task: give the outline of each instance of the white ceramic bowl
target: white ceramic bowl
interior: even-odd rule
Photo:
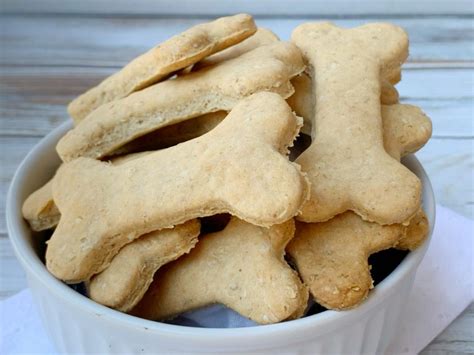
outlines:
[[[55,146],[60,137],[70,128],[70,124],[63,124],[46,137],[28,154],[19,167],[14,177],[8,195],[6,209],[8,232],[16,254],[26,272],[29,285],[47,331],[59,351],[70,353],[160,353],[256,353],[273,354],[277,352],[289,354],[344,353],[383,353],[398,327],[400,313],[411,288],[417,268],[428,247],[428,241],[416,251],[409,253],[396,269],[372,291],[367,301],[354,310],[341,312],[327,311],[307,317],[278,324],[244,328],[218,329],[195,328],[166,324],[140,319],[105,307],[83,296],[52,276],[36,253],[41,248],[21,214],[21,206],[26,197],[49,179],[60,162],[55,150]],[[423,182],[423,204],[431,226],[430,235],[434,225],[435,205],[431,184],[423,168],[414,156],[409,156],[403,161]]]

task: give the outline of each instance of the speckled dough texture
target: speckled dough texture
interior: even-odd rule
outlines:
[[[229,213],[254,224],[266,227],[286,221],[296,215],[308,197],[309,185],[298,165],[288,160],[288,148],[292,143],[302,124],[302,119],[295,116],[282,97],[277,94],[262,92],[240,101],[223,122],[210,132],[200,137],[167,149],[156,151],[118,166],[88,158],[80,158],[62,165],[53,181],[53,197],[62,215],[61,219],[48,244],[46,255],[46,264],[49,271],[58,278],[68,282],[77,282],[85,280],[104,269],[121,247],[145,233],[180,224],[190,219],[222,213]]]
[[[296,273],[287,264],[284,259],[284,250],[287,243],[294,235],[294,220],[267,228],[257,227],[233,217],[223,231],[203,236],[197,245],[189,254],[166,266],[158,271],[153,282],[141,302],[132,310],[132,314],[149,319],[170,319],[186,311],[217,303],[224,304],[246,317],[260,324],[268,324],[302,316],[307,305],[308,292]]]
[[[345,309],[354,307],[365,299],[373,285],[368,262],[368,257],[373,253],[395,246],[405,231],[405,227],[399,224],[385,226],[365,221],[352,212],[345,212],[326,222],[318,223],[297,223],[295,238],[290,243],[286,249],[294,262],[303,281],[309,288],[311,294],[318,303],[329,309]]]
[[[153,276],[159,268],[187,253],[195,246],[200,230],[200,223],[196,220],[192,220],[171,229],[165,229],[144,235],[122,248],[105,270],[92,278],[88,285],[88,292],[91,299],[104,305],[126,312],[133,308],[143,296],[153,280]]]
[[[39,189],[33,192],[25,201],[22,207],[22,215],[28,222],[33,231],[41,231],[53,228],[59,223],[61,215],[53,199],[52,184],[52,179]],[[114,157],[109,161],[117,165],[121,164],[147,154],[149,152],[141,152],[120,156]]]
[[[220,18],[209,23],[200,24],[191,28],[184,32],[171,38],[138,57],[128,64],[118,72],[106,79],[98,85],[80,96],[69,104],[68,110],[75,123],[78,123],[94,110],[104,104],[127,96],[133,92],[144,88],[165,78],[171,73],[195,63],[211,54],[218,52],[241,41],[255,33],[256,27],[252,17],[246,14],[240,14],[232,16]]]
[[[387,153],[395,159],[399,161],[405,155],[416,152],[426,144],[432,135],[432,124],[430,118],[424,114],[422,110],[416,106],[405,104],[395,104],[393,105],[382,106],[383,128],[384,147]]]
[[[393,80],[399,77],[400,67],[407,55],[408,41],[406,34],[401,28],[388,24],[370,24],[348,30],[342,29],[328,23],[308,23],[297,27],[292,33],[292,40],[302,51],[312,78],[315,109],[312,134],[313,144],[296,160],[307,174],[311,184],[311,196],[298,219],[307,222],[319,222],[328,220],[336,215],[348,210],[354,211],[364,219],[382,224],[404,223],[413,217],[420,207],[421,197],[421,183],[415,175],[385,152],[383,144],[383,133],[380,98],[382,77]]]
[[[314,97],[312,90],[312,84],[311,79],[305,72],[291,79],[291,83],[295,90],[294,94],[287,99],[288,104],[290,105],[297,115],[303,117],[304,122],[301,132],[311,136],[311,122],[314,118],[314,112],[315,106],[313,101]],[[387,81],[383,79],[381,89],[381,101],[382,105],[392,105],[398,103],[398,93],[394,86]],[[382,119],[384,119],[383,112],[382,113]]]
[[[238,57],[178,78],[159,83],[121,99],[102,106],[92,113],[58,142],[57,150],[63,161],[69,161],[81,156],[95,158],[100,158],[109,154],[126,143],[151,131],[211,112],[231,110],[240,100],[257,92],[266,91],[276,92],[286,99],[295,92],[289,80],[304,70],[304,64],[299,51],[292,43],[278,42],[266,46],[260,47]]]

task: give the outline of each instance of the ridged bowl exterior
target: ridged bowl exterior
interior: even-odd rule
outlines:
[[[26,196],[48,180],[59,163],[54,147],[59,138],[70,128],[70,124],[63,124],[40,142],[27,156],[18,169],[12,182],[7,199],[7,222],[10,238],[16,254],[27,274],[28,283],[46,329],[58,351],[68,353],[96,353],[107,354],[126,353],[133,354],[156,353],[175,353],[179,354],[198,353],[273,354],[277,353],[292,354],[372,354],[384,352],[398,328],[399,318],[412,286],[416,271],[428,247],[428,241],[416,251],[409,254],[396,269],[372,291],[367,301],[355,309],[342,312],[328,311],[296,320],[272,325],[244,328],[222,329],[209,329],[178,326],[149,321],[130,316],[104,307],[79,294],[49,274],[37,254],[40,247],[21,216],[21,206]],[[419,176],[424,185],[423,198],[424,209],[427,214],[432,232],[435,216],[435,204],[430,182],[415,156],[409,156],[403,162]]]

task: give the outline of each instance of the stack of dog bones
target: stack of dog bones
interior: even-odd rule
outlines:
[[[340,310],[356,307],[367,297],[373,285],[368,258],[372,253],[391,248],[414,250],[428,235],[428,222],[421,208],[421,182],[399,159],[421,148],[431,136],[431,122],[418,107],[399,103],[395,84],[401,80],[401,66],[408,54],[408,37],[400,27],[379,22],[345,30],[330,23],[306,23],[295,28],[289,42],[280,41],[271,31],[257,27],[250,15],[239,14],[196,26],[161,43],[70,103],[68,110],[75,126],[56,144],[62,162],[53,179],[26,199],[22,213],[34,231],[55,229],[47,242],[46,267],[54,276],[67,283],[85,283],[90,298],[106,306],[148,319],[168,320],[184,312],[220,302],[259,324],[268,324],[304,316],[310,298],[326,308]],[[304,138],[312,143],[301,147]]]

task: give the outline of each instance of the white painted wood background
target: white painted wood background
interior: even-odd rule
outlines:
[[[3,4],[3,14],[0,18],[0,231],[0,299],[12,295],[26,286],[24,275],[10,248],[4,218],[4,208],[7,189],[17,165],[38,140],[67,119],[65,106],[72,98],[122,66],[132,58],[168,37],[208,18],[201,13],[228,12],[229,7],[205,8],[212,0],[201,1],[199,18],[175,15],[177,6],[184,3],[183,13],[191,13],[187,1],[160,2],[161,7],[147,8],[146,0],[138,1],[136,6],[128,6],[129,12],[125,11],[125,1],[115,1],[116,7],[109,1],[96,2],[95,8],[91,1],[75,2],[65,1],[63,7],[58,8],[58,2],[54,0],[35,2],[6,0]],[[407,30],[411,39],[410,57],[403,73],[403,80],[398,86],[402,101],[420,106],[433,120],[433,138],[424,149],[417,154],[431,178],[438,202],[470,218],[474,217],[473,155],[474,145],[473,110],[473,92],[474,56],[472,10],[464,1],[445,2],[436,1],[428,13],[407,11],[410,2],[401,1],[395,9],[383,12],[384,7],[370,6],[371,1],[364,1],[348,16],[329,16],[336,11],[332,5],[319,12],[340,25],[350,27],[370,21],[384,20],[398,24]],[[474,353],[474,307],[472,306],[424,350],[425,354]],[[314,10],[299,7],[289,16],[265,16],[256,19],[259,25],[273,30],[283,39],[287,39],[292,29],[301,22],[318,20]],[[287,14],[278,0],[273,9],[269,2],[264,1],[269,7],[257,6],[254,11],[261,14],[263,9],[279,14]],[[338,8],[347,12],[347,6]],[[336,1],[340,5],[348,2]],[[140,16],[130,16],[131,12]],[[419,3],[413,9],[419,9]]]

